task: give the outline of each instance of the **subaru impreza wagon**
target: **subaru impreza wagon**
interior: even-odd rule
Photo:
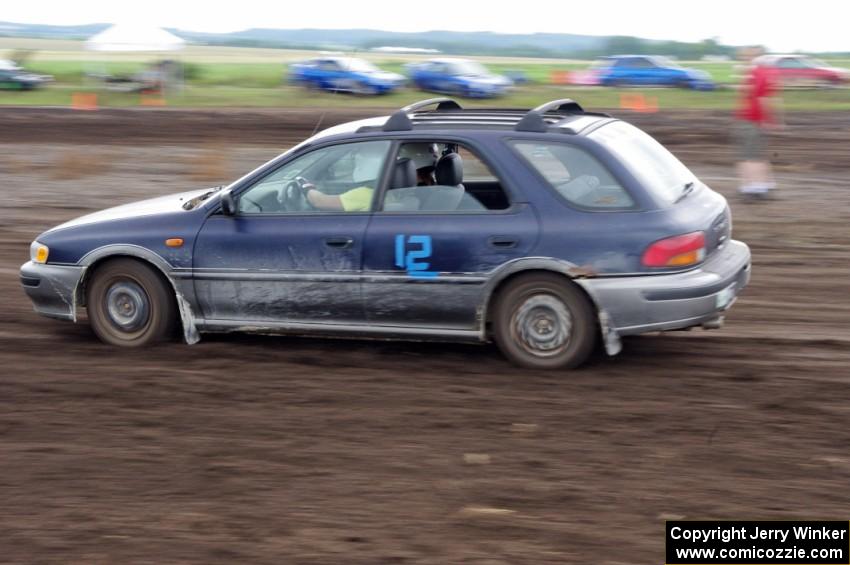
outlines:
[[[650,136],[628,123],[604,114],[587,112],[571,100],[555,100],[531,110],[465,109],[451,99],[433,99],[407,106],[391,115],[334,126],[310,138],[228,186],[151,199],[87,215],[44,232],[31,245],[31,260],[21,267],[21,282],[39,314],[73,321],[82,307],[97,337],[112,345],[140,346],[168,338],[179,329],[187,343],[198,341],[200,333],[236,331],[357,336],[374,338],[494,341],[511,361],[535,369],[579,366],[600,342],[610,355],[619,352],[621,336],[694,327],[717,328],[751,275],[749,247],[731,238],[732,223],[728,203]]]

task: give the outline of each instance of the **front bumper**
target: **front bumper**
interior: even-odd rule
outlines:
[[[44,264],[38,264],[31,261],[21,266],[20,273],[21,283],[26,293],[33,303],[35,311],[47,317],[76,321],[76,305],[77,287],[85,271],[85,267]]]
[[[751,270],[751,255],[747,245],[739,241],[731,240],[700,267],[687,272],[665,275],[580,279],[581,283],[594,298],[599,309],[607,313],[611,329],[621,336],[657,331],[681,329],[700,325],[718,320],[724,311],[731,307],[740,291],[748,284]]]

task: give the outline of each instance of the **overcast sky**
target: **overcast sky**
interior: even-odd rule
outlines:
[[[196,31],[226,32],[255,27],[288,29],[303,28],[365,28],[395,31],[417,31],[440,30],[524,33],[546,32],[597,35],[631,35],[649,38],[695,41],[715,36],[727,44],[763,44],[776,51],[850,51],[850,33],[847,26],[850,4],[847,0],[790,2],[759,0],[688,0],[672,1],[650,0],[597,0],[584,2],[525,0],[514,2],[495,0],[428,1],[378,0],[247,0],[217,2],[213,0],[30,0],[2,0],[1,20],[26,23],[75,24],[102,22],[112,23],[132,21]]]

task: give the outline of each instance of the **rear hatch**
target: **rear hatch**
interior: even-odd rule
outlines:
[[[652,209],[643,214],[653,238],[642,258],[641,265],[643,271],[676,270],[697,266],[723,246],[731,236],[731,216],[725,198],[708,187],[670,152],[648,134],[625,122],[615,120],[589,133],[588,137],[600,143],[630,172],[652,204]],[[646,255],[650,250],[654,252],[654,260],[646,261]],[[664,257],[678,261],[664,262]]]
[[[706,259],[719,249],[731,236],[731,214],[725,198],[705,185],[701,183],[696,189],[666,210],[670,215],[669,231],[671,236],[701,231],[705,239],[705,255]]]

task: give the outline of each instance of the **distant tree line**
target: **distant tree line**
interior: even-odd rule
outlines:
[[[257,28],[228,33],[209,33],[170,29],[172,33],[198,44],[245,47],[348,51],[355,52],[386,46],[433,49],[451,55],[517,56],[562,59],[591,59],[602,56],[624,54],[645,54],[664,55],[686,60],[700,59],[706,56],[723,56],[734,57],[737,47],[721,44],[715,37],[696,42],[653,40],[630,36],[593,36],[565,33],[508,34],[485,32],[429,31],[407,33],[365,29],[332,30],[314,29],[275,29]],[[0,37],[31,37],[84,39],[105,28],[108,24],[91,24],[75,26],[62,26],[31,24],[18,24],[0,21]],[[826,56],[848,56],[846,53],[822,53]]]
[[[624,54],[643,54],[662,55],[687,60],[697,60],[707,56],[722,56],[735,57],[737,47],[720,44],[714,37],[698,42],[663,41],[648,40],[630,36],[614,36],[606,38],[603,48],[583,51],[574,55],[579,58],[592,58],[602,56]]]
[[[420,48],[435,49],[442,53],[452,55],[481,55],[525,57],[591,59],[602,56],[625,54],[642,54],[663,55],[685,60],[697,60],[707,56],[723,56],[734,57],[737,47],[720,44],[716,39],[712,38],[697,42],[663,41],[648,40],[629,36],[615,36],[601,39],[599,47],[588,49],[566,49],[548,48],[530,44],[515,43],[502,45],[484,44],[477,44],[461,41],[425,41],[421,40],[405,43],[399,46]],[[226,37],[218,38],[207,37],[200,41],[207,44],[252,47],[301,49],[312,50],[339,50],[364,51],[387,45],[387,41],[379,39],[366,41],[354,46],[342,46],[335,44],[291,42],[259,39]]]

